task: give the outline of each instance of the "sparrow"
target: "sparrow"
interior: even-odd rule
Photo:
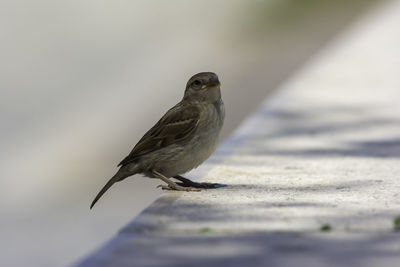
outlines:
[[[119,170],[105,185],[96,196],[91,204],[90,210],[95,204],[113,184],[135,174],[141,174],[150,178],[158,178],[167,184],[160,186],[163,190],[191,191],[199,191],[203,188],[216,188],[218,184],[194,182],[180,175],[195,168],[205,161],[215,151],[218,141],[220,132],[223,125],[225,114],[224,105],[221,98],[220,83],[217,74],[210,72],[201,72],[193,76],[188,80],[182,100],[169,110],[165,114],[138,142],[130,153],[119,164]],[[176,183],[171,178],[181,181]]]

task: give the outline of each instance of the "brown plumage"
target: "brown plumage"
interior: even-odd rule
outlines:
[[[139,141],[128,156],[121,161],[118,166],[122,166],[134,161],[139,157],[143,155],[169,145],[173,143],[181,141],[188,137],[194,130],[198,124],[200,111],[196,106],[192,106],[188,104],[178,104],[168,111]]]
[[[179,175],[196,167],[209,157],[215,149],[224,118],[224,107],[221,97],[219,80],[216,74],[209,72],[195,74],[188,82],[183,99],[166,113],[136,144],[130,154],[121,161],[119,170],[106,184],[97,195],[90,206],[91,209],[104,193],[115,183],[137,173],[141,173],[152,178],[158,178],[166,182],[168,186],[161,186],[164,190],[199,191],[199,188],[213,188],[216,184],[195,183]],[[171,176],[183,182],[178,184],[169,179]]]

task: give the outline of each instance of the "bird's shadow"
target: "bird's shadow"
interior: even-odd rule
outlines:
[[[181,182],[176,182],[176,184],[185,187],[193,187],[203,189],[216,189],[220,188],[227,187],[227,184],[211,183],[203,182],[201,183],[193,182],[193,184],[189,184]]]

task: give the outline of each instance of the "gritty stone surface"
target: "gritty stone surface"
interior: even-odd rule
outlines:
[[[263,105],[202,167],[190,173],[189,178],[202,177],[203,181],[225,184],[222,188],[195,193],[167,192],[126,227],[107,245],[82,262],[79,266],[225,266],[395,266],[400,265],[400,234],[394,231],[394,218],[400,214],[400,81],[398,73],[400,69],[400,15],[400,2],[395,1],[368,16],[333,43],[284,85],[277,96]],[[320,231],[323,225],[330,225],[330,231]]]

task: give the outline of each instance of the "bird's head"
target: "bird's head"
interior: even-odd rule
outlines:
[[[191,77],[187,83],[185,93],[183,98],[189,100],[204,101],[208,101],[213,102],[221,98],[220,87],[220,82],[217,75],[211,72],[201,72]]]

